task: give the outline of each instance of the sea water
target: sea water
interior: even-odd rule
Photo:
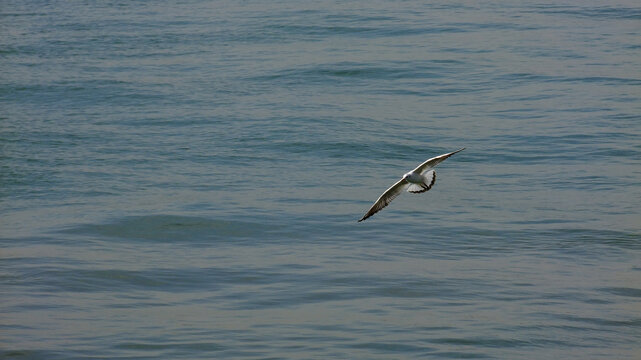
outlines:
[[[43,1],[1,1],[0,16],[0,357],[11,359],[640,359],[641,345],[641,7],[637,1],[508,2],[424,1]],[[403,194],[382,211],[364,222],[356,222],[385,189],[426,158],[467,147],[438,166],[435,188],[425,194]]]

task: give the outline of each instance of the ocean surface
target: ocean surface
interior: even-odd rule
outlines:
[[[0,5],[0,359],[641,359],[641,4],[637,1],[379,1],[204,1],[75,1],[1,0]],[[435,188],[421,195],[405,193],[369,220],[356,223],[379,195],[405,173],[427,158],[467,147],[438,166]]]

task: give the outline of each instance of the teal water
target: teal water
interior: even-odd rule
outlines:
[[[373,1],[333,2],[289,1],[1,1],[0,16],[0,358],[13,359],[588,359],[639,359],[641,337],[641,6],[633,1],[558,3]],[[439,165],[436,186],[424,195],[403,194],[384,210],[363,223],[356,222],[383,190],[422,160],[463,147],[468,148]]]

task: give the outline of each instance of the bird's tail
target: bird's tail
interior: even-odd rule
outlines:
[[[422,193],[430,190],[435,183],[436,178],[436,174],[434,170],[430,170],[421,176],[423,177],[423,182],[419,184],[412,183],[407,189],[408,192],[413,193]]]

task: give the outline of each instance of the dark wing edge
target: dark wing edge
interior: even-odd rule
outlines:
[[[461,151],[465,150],[465,147],[455,151],[440,155],[429,159],[424,162],[414,169],[413,171],[418,173],[421,174],[426,170],[437,165],[438,164],[451,156]]]
[[[436,179],[436,174],[434,170],[430,170],[424,176],[425,181],[422,184],[415,186],[421,189],[419,190],[414,190],[413,192],[411,187],[407,190],[411,193],[417,194],[418,193],[423,193],[428,191],[432,188],[435,183]],[[430,171],[431,171],[431,180],[428,176]]]
[[[427,186],[427,187],[426,191],[430,190],[433,186],[435,184],[436,178],[436,172],[432,170],[432,176],[431,180],[429,184],[425,183]]]
[[[370,217],[378,212],[387,206],[393,200],[402,193],[404,187],[408,184],[405,179],[401,179],[385,191],[377,200],[371,207],[367,212],[358,222],[360,222]]]

